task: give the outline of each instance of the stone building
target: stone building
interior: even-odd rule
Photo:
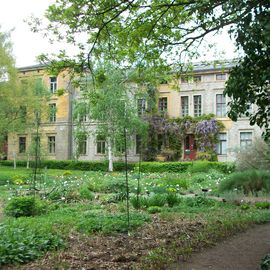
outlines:
[[[232,66],[229,62],[221,65],[194,64],[192,74],[188,76],[182,76],[177,83],[179,84],[179,91],[175,90],[174,85],[169,83],[160,84],[159,93],[158,107],[160,111],[166,111],[170,117],[179,117],[188,115],[193,116],[199,116],[203,114],[214,114],[218,120],[222,121],[225,127],[224,131],[219,134],[219,142],[216,147],[219,161],[229,161],[234,159],[235,152],[241,147],[251,143],[254,138],[261,135],[261,131],[259,127],[249,125],[249,119],[244,117],[235,122],[231,121],[226,115],[228,110],[227,105],[229,98],[223,96],[223,91],[225,87],[225,83],[229,75],[229,70]],[[64,73],[60,74],[56,77],[46,73],[44,66],[37,65],[19,69],[20,78],[26,78],[31,76],[37,79],[41,79],[51,93],[51,97],[48,105],[52,108],[56,108],[55,115],[50,116],[47,121],[42,122],[41,135],[41,142],[47,150],[47,158],[61,160],[72,159],[75,153],[74,136],[73,134],[75,126],[72,119],[72,108],[73,101],[79,98],[79,91],[72,88],[68,75]],[[81,143],[80,160],[101,160],[106,159],[106,144],[105,140],[94,136],[90,136]],[[17,134],[9,134],[8,139],[8,159],[13,159],[14,155],[19,159],[26,159],[27,147],[30,145],[33,135],[31,131],[27,133]],[[193,134],[188,134],[183,143],[183,153],[182,158],[187,158],[185,153],[189,152],[188,158],[192,159],[196,157],[196,152]],[[137,161],[139,156],[135,138],[134,139],[134,144],[128,152],[130,161]],[[90,123],[88,128],[94,131],[95,125]],[[63,91],[61,95],[57,95],[59,91]],[[256,109],[251,106],[250,110]]]

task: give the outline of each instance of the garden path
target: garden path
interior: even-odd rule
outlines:
[[[240,233],[219,243],[214,247],[208,248],[201,252],[193,255],[185,262],[181,262],[181,261],[174,265],[169,269],[180,270],[210,270],[208,269],[217,270],[253,270],[260,269],[261,259],[268,253],[270,253],[270,223],[263,225],[259,225],[246,231],[247,232]]]

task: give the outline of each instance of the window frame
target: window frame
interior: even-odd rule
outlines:
[[[193,95],[193,113],[194,117],[198,117],[202,115],[203,114],[202,107],[202,95],[200,94],[196,95]],[[196,97],[200,97],[200,103],[199,101],[197,105],[195,102],[195,98],[198,98]],[[197,108],[196,110],[196,106],[200,106]],[[195,111],[197,111],[198,109],[199,113]]]
[[[18,142],[19,150],[19,154],[23,154],[26,153],[26,136],[19,136]],[[21,139],[24,139],[24,143],[21,143]],[[23,149],[22,147],[23,145]]]
[[[164,113],[168,112],[168,97],[159,97],[158,102],[158,109],[159,113]],[[163,108],[166,107],[165,109]]]
[[[181,115],[182,117],[190,115],[189,114],[189,96],[180,96],[181,108]],[[185,108],[183,107],[183,102],[182,101],[186,98],[187,100],[187,104],[184,104],[185,106]]]
[[[137,98],[137,111],[139,116],[143,116],[145,114],[146,110],[146,99],[144,98]],[[141,100],[141,104],[140,102]]]
[[[55,154],[56,152],[56,136],[54,135],[49,135],[48,138],[48,153],[51,154]],[[52,140],[50,139],[55,138]]]
[[[248,131],[240,131],[239,134],[239,144],[241,148],[244,148],[248,146],[252,145],[253,141],[253,133],[254,132],[250,131],[246,130]],[[244,134],[250,134],[250,139],[242,138],[241,137],[242,134],[246,133]]]
[[[50,88],[50,92],[51,94],[55,94],[57,91],[57,77],[55,76],[50,76],[49,79]],[[52,79],[55,79],[55,81],[52,81]]]
[[[227,78],[227,73],[216,73],[215,76],[216,81],[225,81]]]
[[[50,103],[49,106],[49,122],[52,123],[56,122],[56,103]]]
[[[97,136],[96,139],[96,154],[99,155],[105,155],[106,153],[106,142],[105,138],[101,137],[102,136]],[[101,149],[101,151],[98,150]]]
[[[223,93],[217,93],[216,96],[216,104],[215,102],[216,108],[216,116],[219,117],[226,117],[227,113],[227,109],[226,98]],[[221,102],[218,102],[218,96],[221,96]],[[218,114],[218,110],[220,107],[220,111]]]
[[[216,149],[217,155],[227,155],[228,137],[228,136],[226,132],[221,132],[220,134],[219,132],[218,139],[220,141],[218,141]],[[223,137],[221,140],[220,135],[225,135],[225,140]],[[223,151],[224,149],[223,145],[224,145],[225,142],[225,151]]]
[[[87,155],[87,143],[88,139],[87,135],[83,135],[82,138],[81,136],[78,142],[78,152],[79,156],[83,156]]]

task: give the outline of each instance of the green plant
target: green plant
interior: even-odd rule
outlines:
[[[267,254],[262,260],[261,266],[261,270],[270,270],[270,254]]]
[[[270,207],[270,202],[256,202],[255,205],[256,208],[261,209],[269,209]]]
[[[64,245],[63,240],[58,236],[49,231],[40,229],[34,229],[27,227],[18,226],[17,228],[18,224],[14,225],[10,222],[8,225],[0,224],[0,266],[8,264],[20,264],[28,262],[33,260],[41,256],[45,253],[50,250],[54,250],[58,249]]]
[[[79,190],[79,193],[80,199],[89,200],[93,200],[94,196],[94,194],[89,190],[87,186],[83,185]]]
[[[148,213],[152,214],[159,213],[162,211],[162,208],[158,206],[151,206],[147,209]]]
[[[211,168],[212,167],[210,162],[208,161],[196,161],[198,162],[194,162],[188,169],[189,172],[192,173],[204,172],[207,173]]]
[[[270,190],[270,175],[268,171],[251,170],[247,170],[249,171],[237,172],[232,174],[223,181],[221,183],[219,189],[222,193],[224,191],[235,190],[239,190],[243,191],[245,195],[248,195],[250,192],[255,195],[260,191],[265,191],[269,192]]]
[[[242,210],[246,210],[250,209],[250,205],[246,203],[242,204],[240,206],[241,211]]]
[[[153,194],[152,196],[148,197],[148,207],[152,206],[156,206],[163,207],[165,205],[166,201],[166,195],[162,194]]]
[[[132,206],[136,209],[140,209],[141,207],[141,200],[140,196],[139,199],[137,196],[133,196],[130,198],[130,202]]]
[[[175,192],[168,192],[166,196],[166,200],[169,207],[172,207],[179,203],[180,200]]]
[[[197,197],[188,198],[184,199],[186,200],[184,201],[187,206],[192,207],[210,206],[214,206],[216,203],[217,202],[213,199],[208,198],[201,196],[195,196]]]
[[[63,175],[64,176],[71,176],[72,175],[72,171],[68,170],[64,172]]]
[[[42,201],[38,198],[27,196],[23,197],[15,197],[11,199],[8,203],[5,208],[5,214],[9,216],[12,216],[17,218],[23,216],[33,216],[42,214],[46,212],[47,210],[48,204],[44,201]]]

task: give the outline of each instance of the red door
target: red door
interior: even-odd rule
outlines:
[[[191,135],[187,135],[184,142],[184,159],[194,160],[196,157],[196,147],[195,142],[194,135],[190,134]]]

